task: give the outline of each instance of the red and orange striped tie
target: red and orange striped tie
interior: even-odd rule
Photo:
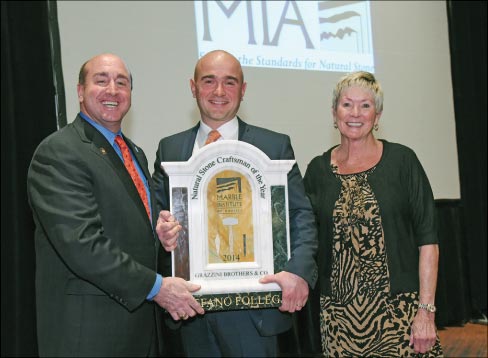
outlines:
[[[116,136],[115,141],[121,150],[124,164],[132,179],[142,201],[145,207],[148,216],[150,219],[150,212],[146,190],[143,182],[133,162],[129,149],[127,145],[121,136]]]

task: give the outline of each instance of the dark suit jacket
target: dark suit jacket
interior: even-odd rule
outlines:
[[[155,282],[159,244],[138,193],[123,163],[105,137],[87,122],[78,116],[75,121],[44,139],[35,152],[28,173],[28,196],[35,220],[37,325],[39,352],[42,356],[147,356],[156,336],[155,327],[156,304],[145,300]],[[153,186],[148,169],[147,160],[142,150],[125,138],[149,181],[150,190],[153,194]]]
[[[296,163],[288,174],[288,186],[291,256],[286,266],[285,271],[291,272],[305,279],[313,289],[317,279],[317,268],[315,257],[318,245],[314,217],[310,203],[305,193],[301,174]],[[158,209],[169,209],[168,178],[160,166],[161,161],[186,161],[191,157],[199,125],[198,123],[195,127],[180,133],[162,139],[159,144],[154,165],[155,169],[153,177],[158,205]],[[280,160],[295,159],[289,136],[247,124],[239,118],[239,140],[249,143],[260,149],[272,160]],[[255,325],[260,334],[264,336],[276,335],[287,330],[291,327],[291,315],[287,313],[282,313],[277,309],[244,310],[243,314],[250,314]]]

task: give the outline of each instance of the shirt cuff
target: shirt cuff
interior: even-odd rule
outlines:
[[[156,278],[154,285],[152,289],[148,295],[146,299],[148,300],[152,300],[156,295],[159,291],[161,287],[163,278],[162,277],[159,273],[158,275],[157,273]]]

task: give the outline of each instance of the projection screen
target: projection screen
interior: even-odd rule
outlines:
[[[99,53],[113,52],[126,60],[134,79],[132,108],[124,120],[123,131],[147,152],[151,172],[159,139],[195,125],[199,119],[198,109],[190,91],[189,83],[197,59],[208,50],[221,47],[237,56],[243,65],[247,90],[238,115],[249,123],[290,135],[300,169],[303,175],[310,160],[339,142],[339,135],[332,125],[331,107],[332,89],[339,78],[347,72],[361,69],[374,72],[383,87],[385,94],[384,108],[377,137],[407,145],[416,152],[430,179],[436,199],[460,198],[446,4],[442,1],[170,1],[57,1],[68,122],[73,121],[79,109],[76,92],[78,71],[83,62]]]

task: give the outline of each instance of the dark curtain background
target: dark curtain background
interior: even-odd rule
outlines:
[[[470,288],[472,311],[473,315],[479,317],[481,313],[485,315],[486,322],[487,304],[487,173],[487,56],[487,1],[447,1],[448,16],[454,103],[461,190],[462,213],[464,225],[464,235],[466,242],[466,254],[468,265],[468,281],[466,286]]]
[[[1,281],[1,356],[37,356],[34,278],[35,268],[34,241],[34,225],[26,194],[26,176],[30,160],[36,147],[43,138],[57,129],[56,121],[55,96],[53,81],[52,60],[49,29],[48,1],[17,2],[11,1],[1,1],[1,149]]]
[[[26,195],[26,175],[29,163],[35,149],[42,139],[66,123],[63,82],[61,72],[60,49],[55,1],[1,1],[2,76],[1,109],[2,182],[1,263],[2,267],[1,298],[1,356],[37,356],[34,279],[35,270],[34,226]],[[486,2],[446,1],[446,7],[448,16],[457,141],[461,189],[461,200],[437,200],[441,257],[439,265],[439,279],[436,300],[438,308],[437,320],[438,326],[459,325],[486,313],[487,236],[486,227],[486,124],[487,120],[486,65],[486,51],[487,15]],[[307,307],[295,319],[295,331],[286,333],[279,338],[284,355],[295,356],[301,354],[310,356],[321,351],[318,328],[318,292],[312,292]]]

